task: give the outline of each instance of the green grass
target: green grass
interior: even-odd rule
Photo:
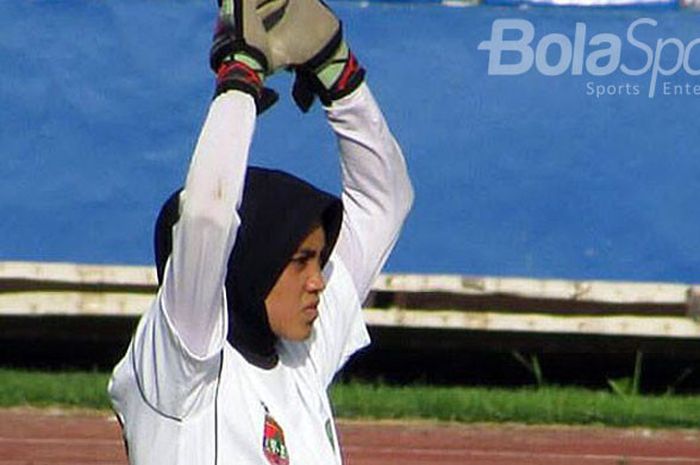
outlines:
[[[107,373],[75,372],[55,373],[0,369],[0,407],[23,406],[36,406],[40,407],[51,406],[105,409],[111,408],[106,393],[106,388],[109,377]]]
[[[347,418],[424,418],[463,422],[513,422],[533,424],[595,424],[613,426],[679,427],[700,427],[700,396],[619,396],[610,392],[558,387],[509,389],[412,387],[375,386],[351,384],[335,386],[333,390],[334,405],[339,416]]]
[[[334,386],[331,393],[337,417],[343,418],[402,419],[426,419],[463,422],[513,422],[535,424],[593,424],[613,426],[636,426],[672,428],[677,427],[695,428],[700,426],[700,396],[644,396],[640,395],[620,396],[611,392],[557,387],[510,389],[494,389],[463,387],[397,386],[365,384],[353,382]],[[108,409],[109,403],[105,391],[109,375],[104,373],[45,373],[0,369],[0,406],[48,406]]]

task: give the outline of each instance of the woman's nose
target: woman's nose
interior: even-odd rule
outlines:
[[[307,289],[311,292],[320,292],[324,290],[326,283],[320,268],[314,272],[312,276],[311,275],[307,281]]]

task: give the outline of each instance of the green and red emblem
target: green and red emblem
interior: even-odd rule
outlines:
[[[266,409],[263,440],[263,452],[271,465],[289,465],[289,457],[287,448],[285,442],[283,430]]]

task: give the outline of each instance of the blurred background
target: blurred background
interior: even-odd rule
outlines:
[[[531,382],[534,359],[555,382],[596,385],[630,370],[643,352],[648,386],[665,385],[688,371],[682,382],[689,390],[699,387],[700,337],[693,286],[700,277],[700,217],[696,212],[698,201],[700,90],[695,69],[700,69],[698,11],[673,1],[565,6],[503,0],[477,5],[462,1],[331,1],[344,23],[348,40],[368,72],[368,81],[406,155],[416,192],[416,204],[385,270],[392,275],[420,275],[424,281],[383,281],[369,299],[375,348],[348,368],[348,376],[446,383],[521,384]],[[153,221],[163,200],[183,182],[190,155],[214,89],[207,61],[214,11],[210,1],[38,1],[0,3],[0,226],[0,279],[2,365],[110,367],[123,351],[140,310],[104,296],[113,293],[152,295],[154,282],[147,277],[113,281],[112,266],[134,271],[151,266]],[[291,75],[283,74],[269,80],[282,96],[280,103],[259,119],[251,156],[253,164],[286,169],[332,191],[339,191],[337,149],[319,106],[303,116],[289,99]],[[478,45],[491,39],[495,21],[516,19],[529,23],[535,34],[529,46],[546,66],[565,63],[562,73],[549,77],[536,64],[520,75],[489,75],[490,52]],[[541,46],[543,37],[570,43],[575,53],[601,67],[620,57],[607,75],[574,72],[561,45]],[[617,56],[592,56],[607,48],[592,37],[619,37]],[[418,323],[407,326],[391,311],[416,316]],[[629,41],[630,25],[642,17],[654,21],[638,27]],[[504,52],[503,63],[517,63],[522,57],[516,52]],[[622,72],[621,67],[648,69],[634,76]],[[518,30],[509,30],[504,40],[518,41]],[[50,263],[77,264],[69,268],[52,269]],[[449,324],[433,323],[439,310]],[[577,24],[585,26],[585,37],[576,36]]]

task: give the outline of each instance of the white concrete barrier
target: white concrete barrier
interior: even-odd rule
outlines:
[[[620,305],[623,309],[632,304],[688,307],[684,315],[587,315],[530,311],[520,312],[513,308],[503,311],[473,311],[469,309],[443,308],[434,309],[402,308],[400,299],[393,299],[386,309],[372,306],[364,311],[370,326],[534,333],[564,333],[673,338],[700,338],[697,288],[686,284],[548,280],[494,277],[468,277],[449,275],[408,275],[386,274],[380,276],[373,287],[373,292],[397,295],[440,294],[444,295],[490,297],[507,297],[516,308],[519,301],[585,302],[610,306]],[[0,262],[0,317],[5,316],[138,316],[149,306],[158,288],[153,267],[89,265],[68,263]]]

